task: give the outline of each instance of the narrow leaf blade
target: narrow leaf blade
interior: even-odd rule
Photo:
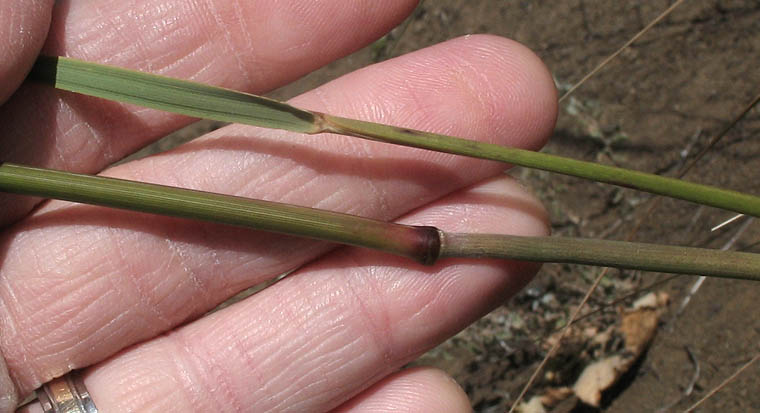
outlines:
[[[61,57],[53,57],[41,56],[33,68],[30,79],[51,85],[56,88],[98,97],[195,117],[220,121],[241,123],[268,128],[282,129],[303,133],[314,133],[318,131],[314,114],[277,101],[254,95],[208,85],[120,68]]]

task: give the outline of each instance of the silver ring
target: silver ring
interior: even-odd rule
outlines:
[[[99,413],[85,386],[81,375],[77,372],[72,372],[61,377],[52,380],[44,384],[36,393],[44,413]]]

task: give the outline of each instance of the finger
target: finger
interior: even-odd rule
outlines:
[[[295,79],[372,41],[401,21],[414,7],[414,0],[379,2],[367,0],[355,1],[348,8],[345,1],[333,0],[314,2],[231,1],[218,0],[198,2],[179,0],[98,0],[85,2],[60,1],[56,4],[51,32],[43,53],[51,55],[64,55],[257,93],[265,92]],[[150,142],[190,122],[190,118],[52,90],[47,86],[27,85],[0,111],[0,120],[6,127],[0,141],[2,160],[81,172],[95,172]],[[2,196],[0,200],[0,225],[27,213],[34,201],[30,198]]]
[[[0,104],[4,103],[20,84],[30,69],[34,60],[40,49],[47,34],[53,0],[30,2],[23,0],[8,0],[0,10],[0,80]],[[0,413],[12,412],[18,404],[18,399],[3,357],[0,353]]]
[[[460,386],[454,380],[441,370],[427,367],[402,370],[382,380],[337,409],[335,413],[409,412],[430,413],[448,412],[453,413],[468,413],[472,412],[468,398]]]
[[[21,83],[30,69],[45,40],[50,22],[53,0],[30,1],[26,0],[6,0],[0,11],[0,79],[0,104],[6,101]]]
[[[519,262],[486,260],[449,260],[433,267],[425,267],[374,252],[345,247],[250,298],[151,341],[129,349],[91,370],[86,383],[97,405],[106,411],[191,411],[238,410],[259,411],[328,411],[342,404],[495,307],[527,282],[538,266]],[[501,178],[445,198],[406,217],[402,222],[433,224],[448,231],[503,232],[528,235],[546,234],[547,229],[542,208],[510,178]]]
[[[27,391],[73,367],[87,366],[130,344],[149,338],[203,313],[236,292],[309,262],[332,247],[326,244],[190,222],[58,202],[48,205],[1,240],[5,256],[0,275],[0,326],[4,332],[1,346],[21,388]],[[121,166],[111,171],[111,175],[330,209],[390,220],[420,205],[504,170],[501,164],[331,136],[311,137],[235,126],[169,154]],[[343,78],[297,100],[312,107],[320,102],[337,113],[440,131],[517,146],[539,147],[552,128],[557,105],[551,78],[536,57],[514,42],[492,37],[468,37],[381,64]]]

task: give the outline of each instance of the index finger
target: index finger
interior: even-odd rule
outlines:
[[[61,55],[212,84],[253,93],[263,93],[289,82],[367,44],[395,26],[413,9],[416,1],[410,0],[388,2],[327,0],[318,2],[228,1],[135,0],[127,1],[96,0],[83,2],[56,1],[49,38],[42,52],[49,55]],[[151,142],[191,122],[192,118],[52,90],[41,85],[26,85],[0,111],[4,132],[0,139],[1,160],[76,172],[94,173]],[[33,198],[0,195],[0,226],[25,215],[37,201]]]

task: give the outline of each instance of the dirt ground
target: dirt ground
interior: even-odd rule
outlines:
[[[562,103],[557,130],[546,152],[672,176],[726,126],[760,90],[760,3],[756,0],[692,0],[685,3]],[[588,309],[600,311],[582,321],[577,334],[566,342],[527,396],[540,395],[562,386],[572,385],[586,364],[621,348],[614,338],[602,343],[589,339],[619,322],[618,308],[627,306],[631,300],[605,305],[633,293],[644,294],[646,286],[660,282],[653,290],[667,292],[671,299],[650,348],[616,388],[604,395],[601,412],[684,411],[760,351],[760,317],[755,316],[760,287],[748,282],[708,279],[679,314],[679,307],[696,278],[612,270],[594,294]],[[384,39],[273,94],[276,98],[287,98],[361,66],[469,33],[490,33],[516,39],[534,50],[549,66],[562,93],[669,6],[671,1],[622,2],[615,0],[522,1],[484,0],[427,0],[406,23]],[[506,411],[548,349],[547,339],[566,322],[600,269],[573,265],[545,265],[536,280],[519,296],[422,358],[419,363],[439,366],[454,376],[470,395],[476,412]],[[510,172],[531,186],[550,211],[555,235],[624,239],[640,218],[643,223],[633,239],[641,241],[720,248],[736,237],[732,248],[760,252],[760,223],[739,221],[711,233],[711,228],[734,214],[663,198],[655,210],[647,215],[652,200],[645,194],[545,173],[519,169]],[[760,195],[760,112],[754,109],[706,155],[687,179]],[[697,411],[745,412],[760,410],[760,364],[755,364]],[[570,398],[559,404],[553,411],[597,411]]]

